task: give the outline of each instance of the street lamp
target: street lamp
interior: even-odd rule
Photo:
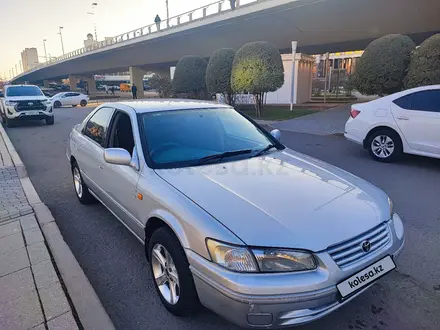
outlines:
[[[63,39],[62,35],[62,31],[63,27],[61,25],[59,28],[59,32],[58,34],[60,35],[62,50],[63,55],[65,54],[64,49]]]
[[[45,60],[47,64],[48,61],[46,47],[46,43],[47,39],[43,39],[44,50],[45,56]]]
[[[167,27],[169,24],[169,5],[168,0],[166,0],[166,8],[167,22]]]
[[[95,15],[95,8],[98,4],[99,3],[96,2],[92,3],[92,12],[88,12],[86,13],[93,16],[94,24],[95,41],[97,42],[98,40],[96,24]]]

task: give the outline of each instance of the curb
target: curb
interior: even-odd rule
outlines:
[[[83,328],[89,330],[95,329],[100,330],[106,329],[111,330],[115,328],[93,288],[70,249],[64,240],[60,231],[49,209],[40,199],[27,173],[24,165],[2,125],[0,123],[0,135],[2,136],[19,176],[21,184],[29,203],[33,209],[41,230],[55,262],[73,305]]]

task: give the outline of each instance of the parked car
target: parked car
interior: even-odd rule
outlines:
[[[48,125],[54,124],[54,117],[52,104],[38,86],[30,85],[8,85],[4,87],[4,95],[0,95],[0,116],[4,124],[9,127],[15,125],[18,121],[29,120],[45,120]]]
[[[367,103],[352,105],[350,116],[345,126],[345,137],[349,140],[362,145],[376,161],[390,162],[399,158],[403,153],[440,158],[440,85],[432,85],[411,89],[384,97]]]
[[[63,106],[67,106],[70,105],[74,107],[78,106],[76,105],[80,105],[83,107],[87,106],[87,105],[89,101],[89,96],[78,92],[66,92],[62,93],[59,93],[52,97],[51,100],[53,104],[54,108],[59,108]]]
[[[205,102],[160,100],[156,101],[109,103],[97,107],[82,123],[75,126],[70,135],[67,153],[71,166],[74,189],[79,201],[85,205],[100,200],[145,246],[146,256],[149,261],[154,285],[164,306],[174,315],[182,315],[197,308],[199,302],[234,323],[244,327],[263,328],[287,327],[316,320],[344,305],[373,284],[376,280],[394,269],[396,258],[404,245],[404,231],[401,219],[394,211],[392,202],[384,192],[367,182],[331,165],[288,149],[279,142],[281,131],[275,130],[270,134],[250,119],[228,106]]]

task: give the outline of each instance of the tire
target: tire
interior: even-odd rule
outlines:
[[[371,134],[368,139],[367,146],[369,152],[372,158],[377,161],[386,163],[395,161],[401,158],[403,153],[403,149],[402,142],[400,137],[395,131],[391,129],[384,128],[376,131]]]
[[[72,105],[72,107],[77,107],[76,103],[75,105]]]
[[[87,106],[87,101],[86,100],[82,100],[80,103],[81,107],[83,107]]]
[[[45,120],[46,124],[49,125],[53,125],[54,123],[54,116],[53,116],[51,117],[50,117],[46,119]]]
[[[5,124],[7,128],[8,127],[10,128],[15,126],[15,121],[11,119],[8,119],[6,116],[5,120]]]
[[[82,178],[80,170],[78,165],[75,161],[72,164],[72,174],[74,190],[76,195],[81,204],[87,205],[96,203],[96,199],[91,195],[86,184],[84,182]]]
[[[55,101],[54,104],[54,108],[60,108],[62,105],[60,101]]]
[[[148,245],[148,254],[150,262],[150,267],[154,285],[161,300],[166,309],[171,313],[177,316],[184,316],[192,313],[196,311],[200,305],[193,279],[192,274],[189,268],[189,264],[183,249],[174,233],[168,227],[159,227],[152,235]],[[168,278],[173,278],[172,273],[177,273],[178,287],[175,291],[178,295],[177,302],[170,303],[161,291],[161,287],[165,294],[171,283],[170,279],[159,288],[157,281],[158,274],[164,274]],[[169,253],[172,262],[171,265],[172,271],[165,273],[158,259],[153,254],[153,250],[162,247]]]

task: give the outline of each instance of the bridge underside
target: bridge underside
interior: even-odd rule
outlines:
[[[129,66],[137,66],[151,71],[167,69],[185,55],[197,55],[208,57],[217,49],[225,47],[238,48],[247,42],[259,40],[269,41],[281,50],[289,52],[292,39],[298,41],[299,51],[311,54],[338,51],[363,49],[372,39],[391,33],[409,34],[417,44],[433,34],[440,31],[440,0],[300,0],[287,3],[281,0],[259,2],[269,8],[258,7],[262,10],[250,12],[251,6],[222,14],[217,17],[193,22],[185,26],[163,31],[156,34],[125,42],[111,49],[99,50],[22,75],[16,81],[33,81],[66,77],[70,74],[80,75],[97,74],[121,71],[128,71]],[[274,7],[274,4],[285,3]]]

